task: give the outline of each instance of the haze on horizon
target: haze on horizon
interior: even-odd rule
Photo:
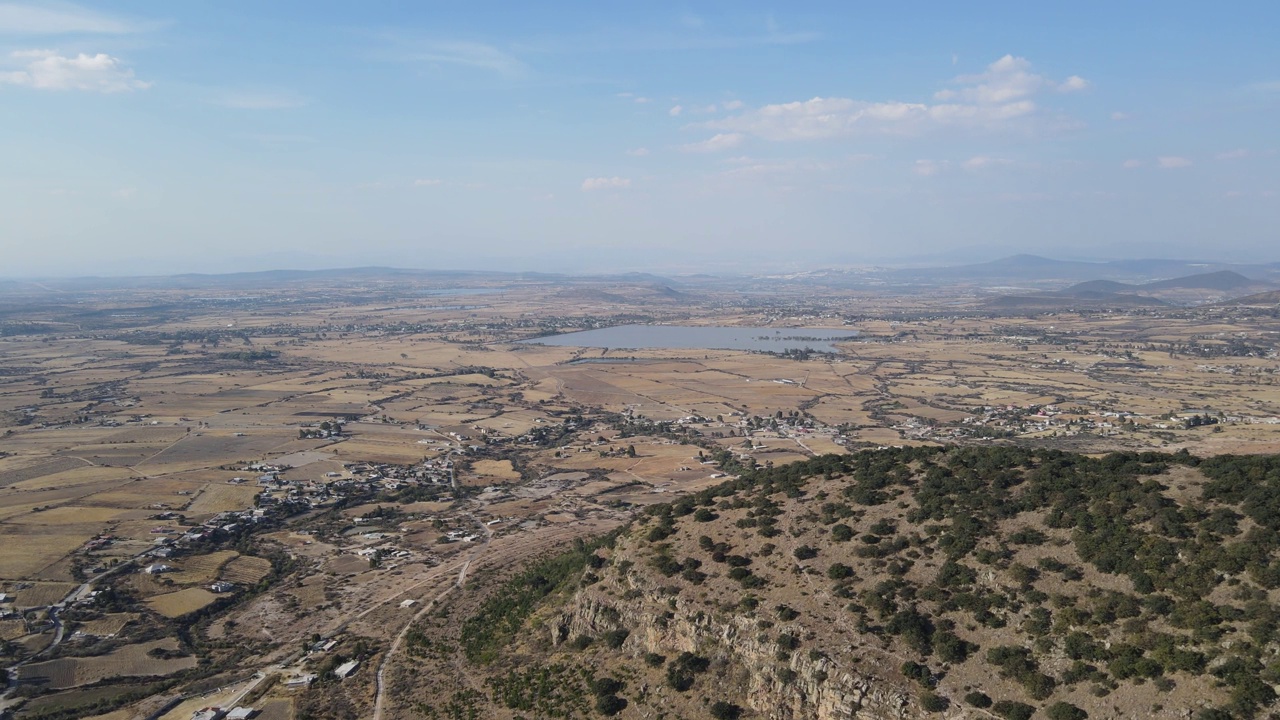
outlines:
[[[1245,1],[1207,11],[1201,3],[1127,4],[1088,2],[1048,8],[1029,2],[906,8],[829,2],[794,8],[760,2],[646,3],[639,7],[563,2],[548,10],[518,3],[454,6],[407,3],[197,2],[166,4],[114,0],[95,4],[0,2],[0,277],[170,273],[363,266],[555,271],[791,269],[924,258],[985,259],[1021,252],[1069,258],[1178,257],[1243,262],[1280,261],[1280,137],[1275,130],[1280,96],[1280,4]]]

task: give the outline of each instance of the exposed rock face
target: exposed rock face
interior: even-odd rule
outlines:
[[[613,598],[591,586],[579,591],[550,629],[554,644],[582,635],[600,637],[612,631],[625,630],[630,633],[621,649],[636,655],[649,652],[670,656],[687,651],[715,660],[719,666],[698,682],[739,682],[742,686],[741,704],[772,720],[893,720],[923,716],[910,694],[881,679],[842,667],[827,657],[797,651],[785,663],[779,660],[779,643],[763,638],[753,619],[741,616],[727,617],[714,615],[677,598],[673,608],[669,596],[656,587],[645,587],[646,576],[639,572],[627,578],[634,591],[630,599]]]

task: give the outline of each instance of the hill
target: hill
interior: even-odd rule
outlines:
[[[1271,305],[1280,304],[1280,290],[1275,290],[1251,295],[1231,300],[1228,304],[1245,305]]]
[[[740,478],[677,501],[646,508],[647,519],[611,536],[533,565],[507,582],[495,582],[459,617],[440,611],[413,629],[420,711],[427,717],[818,718],[1000,717],[1061,719],[1094,717],[1249,718],[1274,707],[1280,672],[1280,605],[1273,594],[1280,585],[1280,457],[1199,457],[1150,453],[1092,457],[1049,450],[994,447],[891,449],[820,458],[767,470],[738,467],[726,452],[718,460]]]
[[[983,263],[944,267],[898,269],[886,272],[885,277],[904,283],[971,283],[993,285],[1018,285],[1051,288],[1074,282],[1084,284],[1081,290],[1115,293],[1176,288],[1232,289],[1247,284],[1248,279],[1241,273],[1245,272],[1259,278],[1277,279],[1280,269],[1275,264],[1251,266],[1206,262],[1154,259],[1099,262],[1067,261],[1023,254]]]
[[[1075,294],[1087,292],[1126,293],[1175,289],[1202,289],[1222,291],[1229,291],[1258,285],[1259,283],[1234,271],[1223,270],[1215,272],[1198,274],[1142,284],[1130,284],[1107,280],[1095,280],[1077,284],[1061,291],[1065,294]]]

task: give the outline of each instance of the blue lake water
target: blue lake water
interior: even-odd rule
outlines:
[[[649,325],[622,325],[603,329],[575,332],[529,339],[520,342],[557,346],[627,349],[719,349],[780,352],[790,349],[809,349],[822,352],[837,352],[836,343],[857,337],[858,331],[826,328],[783,328],[714,326],[704,327]]]

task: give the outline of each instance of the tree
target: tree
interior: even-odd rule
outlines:
[[[634,445],[629,445],[626,452],[627,457],[631,458],[635,458],[637,455]]]
[[[1046,716],[1051,720],[1084,720],[1088,717],[1088,713],[1082,709],[1067,702],[1059,701],[1050,706],[1046,710]]]
[[[736,720],[741,716],[742,708],[735,704],[722,701],[717,701],[711,705],[710,710],[712,717],[718,720]]]

